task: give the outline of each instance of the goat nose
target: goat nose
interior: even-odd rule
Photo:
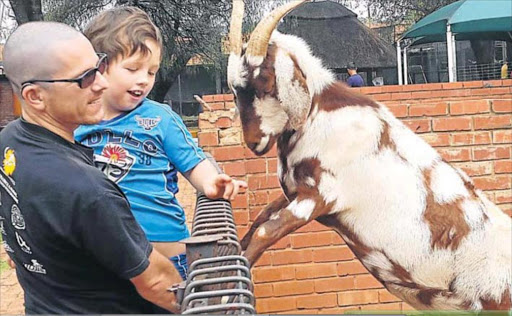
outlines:
[[[258,143],[250,142],[251,143],[246,143],[250,150],[253,151],[255,151],[253,150],[257,147]]]

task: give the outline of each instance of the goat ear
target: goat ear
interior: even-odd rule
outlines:
[[[298,129],[304,124],[310,109],[311,99],[304,75],[298,66],[288,54],[281,52],[279,52],[276,57],[275,67],[277,89],[279,98],[284,110],[287,114],[289,118],[289,124],[292,129]]]

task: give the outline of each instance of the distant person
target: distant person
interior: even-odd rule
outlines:
[[[353,62],[351,62],[347,67],[347,71],[350,76],[347,80],[347,84],[351,87],[360,87],[364,86],[364,81],[362,77],[357,73],[357,68]]]

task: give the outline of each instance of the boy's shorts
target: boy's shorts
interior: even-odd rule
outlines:
[[[186,255],[187,254],[183,253],[169,258],[174,265],[177,270],[184,281],[186,281],[188,274],[188,267]]]

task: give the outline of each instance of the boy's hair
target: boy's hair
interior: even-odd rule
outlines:
[[[147,13],[138,8],[129,6],[120,6],[104,11],[99,14],[89,23],[84,32],[84,34],[91,42],[96,52],[107,53],[109,60],[114,60],[120,56],[122,58],[129,57],[138,52],[142,53],[145,57],[150,51],[149,48],[145,45],[145,41],[152,40],[156,42],[162,52],[163,45],[161,33],[151,20]]]

